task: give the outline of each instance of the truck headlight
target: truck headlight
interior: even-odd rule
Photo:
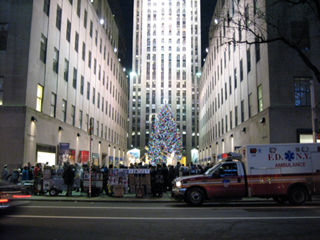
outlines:
[[[176,187],[180,188],[182,186],[181,181],[177,181],[176,183]]]

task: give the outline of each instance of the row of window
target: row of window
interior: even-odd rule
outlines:
[[[111,104],[108,105],[108,101],[106,101],[106,115],[108,115],[108,107],[109,109],[109,118],[110,118],[123,128],[126,129],[126,119],[120,116],[118,111],[118,114],[113,106],[111,111]],[[114,137],[110,138],[110,130],[113,134],[113,130],[107,128],[108,127],[103,128],[103,123],[99,124],[99,121],[97,121],[96,128],[96,135],[106,139],[113,142]],[[38,85],[37,90],[37,98],[36,111],[42,112],[43,105],[44,89],[42,85]],[[90,115],[86,114],[86,119],[85,126],[83,126],[83,111],[79,109],[79,114],[78,118],[79,122],[79,129],[83,129],[87,132],[89,129],[89,116]],[[56,117],[56,107],[57,97],[55,93],[51,93],[51,97],[50,116],[52,117]],[[61,114],[61,121],[67,122],[67,101],[64,99],[62,99]],[[70,111],[71,123],[72,127],[76,125],[76,108],[73,104]],[[114,138],[118,140],[118,134],[115,131],[115,135],[117,138]],[[102,109],[104,104],[104,100],[102,100]],[[108,138],[107,137],[107,129],[108,129],[109,133]],[[115,143],[119,144],[118,142],[114,142]],[[103,135],[103,131],[105,131],[104,133]]]
[[[7,42],[9,26],[9,23],[1,23],[0,21],[0,51],[3,51],[7,49]]]

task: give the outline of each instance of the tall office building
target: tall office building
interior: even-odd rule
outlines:
[[[0,0],[0,156],[0,162],[9,165],[10,170],[28,162],[32,164],[49,162],[50,166],[68,160],[72,163],[88,161],[91,148],[93,162],[98,165],[118,162],[125,159],[127,148],[128,81],[118,57],[119,41],[118,27],[107,1],[73,0],[38,0],[32,1],[20,0],[12,1]],[[91,137],[87,132],[93,126]]]
[[[319,117],[320,88],[318,82],[319,78],[309,63],[320,67],[318,37],[319,22],[314,12],[315,6],[302,3],[296,5],[289,1],[250,1],[218,0],[214,13],[211,25],[209,51],[203,68],[199,85],[200,117],[200,137],[199,150],[200,162],[216,162],[220,154],[232,151],[246,144],[295,143],[315,142],[312,123],[318,124],[311,111],[312,109],[316,110]],[[315,107],[311,107],[314,98]],[[312,82],[316,83],[312,89]],[[314,130],[318,131],[315,125]]]
[[[154,120],[162,105],[166,103],[171,107],[178,125],[183,143],[183,150],[182,154],[187,162],[191,161],[191,150],[197,147],[198,138],[197,119],[197,82],[196,73],[201,69],[201,47],[200,0],[134,0],[134,7],[132,71],[130,75],[129,125],[128,148],[132,149],[135,148],[141,150],[140,156],[144,156]]]

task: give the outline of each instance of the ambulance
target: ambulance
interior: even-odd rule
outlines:
[[[270,198],[280,204],[282,204],[288,201],[291,205],[302,205],[314,195],[320,195],[320,144],[276,144],[254,145],[247,145],[231,153],[227,153],[227,157],[203,174],[176,178],[173,183],[172,197],[178,200],[184,200],[187,204],[195,206],[201,206],[205,200],[223,201],[237,199],[241,199],[245,197],[266,198]]]

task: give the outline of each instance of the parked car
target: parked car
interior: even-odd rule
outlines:
[[[17,207],[27,203],[27,201],[21,199],[32,197],[29,191],[23,186],[14,183],[1,180],[0,181],[0,217],[2,217],[7,214],[17,210]]]

